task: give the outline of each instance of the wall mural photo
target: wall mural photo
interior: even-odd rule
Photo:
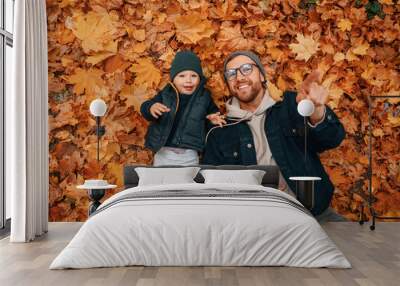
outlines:
[[[207,80],[198,82],[201,87],[210,91],[209,103],[216,103],[205,113],[214,115],[203,120],[209,124],[224,123],[227,111],[225,105],[232,93],[225,82],[224,61],[235,50],[251,50],[258,54],[265,73],[266,87],[271,98],[277,102],[283,101],[285,91],[300,91],[306,79],[318,71],[318,84],[328,92],[326,104],[343,125],[346,135],[339,147],[322,152],[320,159],[335,188],[331,205],[338,213],[351,220],[357,220],[361,205],[368,192],[368,181],[356,184],[368,171],[368,96],[400,95],[399,53],[400,43],[399,5],[393,0],[367,1],[306,1],[300,0],[250,1],[202,1],[84,0],[47,0],[49,67],[49,164],[50,170],[49,221],[86,221],[89,202],[87,192],[76,187],[88,179],[104,179],[118,187],[106,193],[106,197],[123,190],[123,167],[130,164],[153,164],[155,144],[145,144],[145,136],[150,122],[141,108],[142,104],[149,101],[173,81],[180,72],[188,70],[186,64],[191,63],[189,70],[200,72],[192,57],[185,57],[177,72],[170,66],[179,51],[192,51],[201,63],[201,72]],[[400,216],[400,110],[398,98],[374,100],[372,129],[373,139],[373,159],[372,190],[376,199],[375,210],[381,215]],[[97,97],[107,103],[107,111],[101,122],[106,130],[100,141],[99,158],[97,162],[96,120],[89,111],[89,105]],[[196,86],[182,86],[183,93],[191,93]],[[238,77],[247,73],[244,67],[236,71]],[[156,112],[164,113],[161,106]]]

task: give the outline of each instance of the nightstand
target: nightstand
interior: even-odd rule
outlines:
[[[296,189],[295,191],[296,197],[308,210],[312,210],[314,206],[315,201],[314,196],[314,182],[322,179],[319,177],[315,177],[299,176],[297,177],[290,177],[289,179],[296,182]]]
[[[102,199],[104,195],[107,190],[116,188],[118,186],[108,184],[106,181],[102,180],[86,180],[84,185],[80,185],[76,187],[79,189],[86,189],[88,193],[91,203],[89,206],[88,213],[89,216],[97,210],[97,209],[101,204],[100,200]]]

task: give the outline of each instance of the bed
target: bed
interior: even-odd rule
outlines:
[[[264,170],[261,185],[230,183],[204,183],[204,179],[199,172],[192,183],[166,184],[138,186],[137,166],[125,166],[124,171],[125,189],[104,201],[97,211],[85,222],[72,240],[52,262],[50,269],[109,267],[137,265],[152,266],[272,266],[350,268],[350,263],[309,212],[293,197],[276,189],[279,178],[279,170],[274,166],[198,166],[203,170],[213,169],[230,170]]]

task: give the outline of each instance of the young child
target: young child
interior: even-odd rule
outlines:
[[[205,144],[205,137],[208,123],[206,119],[215,125],[224,125],[225,121],[218,111],[217,107],[213,101],[209,90],[205,88],[206,79],[203,74],[200,60],[192,51],[180,51],[176,55],[171,65],[170,74],[170,82],[153,98],[144,102],[141,106],[141,113],[145,119],[151,122],[145,138],[145,146],[155,152],[153,166],[168,165],[195,165],[199,164],[199,152],[202,152]]]

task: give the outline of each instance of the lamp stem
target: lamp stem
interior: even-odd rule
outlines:
[[[97,160],[99,163],[99,154],[100,142],[99,144],[100,140],[100,117],[98,116],[96,116],[96,126],[97,142]]]
[[[304,120],[305,135],[304,154],[304,162],[306,166],[307,158],[307,118],[305,115]]]

